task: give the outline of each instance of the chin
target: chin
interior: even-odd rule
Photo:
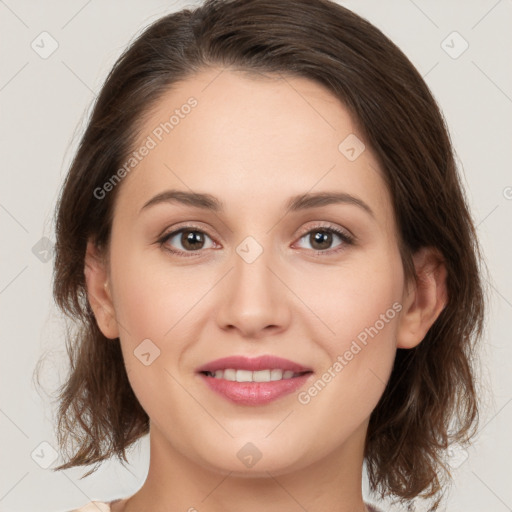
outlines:
[[[219,473],[244,478],[251,477],[268,478],[269,474],[275,475],[284,474],[304,468],[314,461],[308,459],[306,451],[297,451],[297,445],[284,447],[281,439],[277,437],[272,441],[264,438],[260,439],[256,437],[245,436],[233,439],[226,443],[218,443],[213,450],[211,444],[206,450],[196,451],[196,457],[201,464],[208,469]],[[304,442],[301,447],[304,448]]]

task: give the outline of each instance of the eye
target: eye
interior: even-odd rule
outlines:
[[[331,226],[318,226],[305,233],[299,240],[304,240],[311,245],[311,249],[317,252],[324,253],[337,252],[345,249],[347,245],[352,245],[354,242],[354,237],[345,231]],[[337,245],[335,249],[330,248],[337,237],[342,242]]]
[[[158,241],[159,245],[172,253],[180,256],[189,257],[199,255],[201,250],[216,247],[215,243],[209,235],[202,229],[196,226],[186,226],[163,235]],[[300,241],[304,240],[311,245],[311,249],[317,253],[322,254],[336,253],[346,248],[346,246],[354,244],[354,238],[349,232],[335,227],[322,225],[313,228],[303,234],[299,240]],[[337,237],[340,241],[333,250],[331,247]]]
[[[203,249],[212,248],[215,244],[208,234],[207,234],[202,230],[194,226],[187,226],[169,233],[162,236],[158,241],[161,246],[165,246],[166,249],[173,253],[185,256],[196,256],[193,254],[186,254],[189,253],[199,252]],[[212,242],[208,247],[207,243],[207,239]],[[177,245],[177,249],[173,248]]]

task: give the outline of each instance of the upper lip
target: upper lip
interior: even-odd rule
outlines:
[[[311,369],[303,366],[293,361],[270,355],[262,355],[262,356],[251,358],[244,356],[231,356],[215,360],[207,363],[198,368],[196,372],[214,372],[218,370],[233,369],[237,369],[255,371],[270,369],[277,369],[293,371],[295,373],[311,371]]]

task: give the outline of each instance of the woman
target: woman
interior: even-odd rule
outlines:
[[[114,455],[125,460],[125,449],[142,436],[150,433],[150,469],[144,485],[132,496],[110,502],[94,502],[80,509],[119,512],[178,510],[293,510],[353,512],[378,510],[363,500],[361,485],[364,462],[373,492],[407,503],[424,496],[437,509],[450,474],[444,455],[451,442],[468,442],[476,427],[478,412],[471,356],[482,329],[483,305],[475,232],[458,177],[448,133],[439,110],[424,81],[403,53],[373,25],[329,0],[209,0],[201,7],[168,15],[150,26],[120,57],[104,85],[63,188],[58,207],[54,294],[59,305],[79,326],[68,343],[72,369],[60,395],[58,434],[62,448],[74,446],[60,469],[99,463]]]

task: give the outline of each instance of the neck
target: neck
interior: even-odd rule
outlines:
[[[305,467],[292,471],[261,471],[257,477],[253,474],[216,471],[205,467],[185,456],[170,443],[155,426],[151,425],[150,442],[150,466],[145,483],[136,494],[112,507],[112,512],[136,512],[142,510],[180,510],[194,512],[259,512],[263,509],[267,512],[295,512],[300,509],[310,512],[367,512],[362,497],[362,470],[365,434],[366,423],[335,451]]]

